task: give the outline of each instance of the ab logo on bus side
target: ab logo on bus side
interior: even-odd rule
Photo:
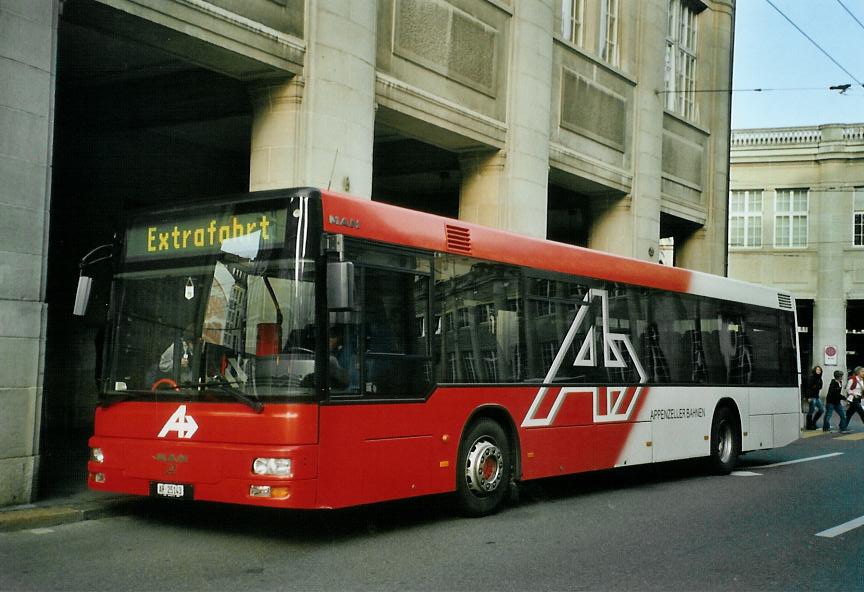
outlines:
[[[552,383],[556,377],[595,300],[600,298],[601,308],[603,355],[603,366],[607,368],[627,368],[627,363],[622,353],[623,345],[638,374],[640,384],[647,382],[647,375],[628,335],[609,332],[608,291],[604,289],[589,289],[544,380],[544,384]],[[630,418],[644,387],[605,387],[605,405],[601,407],[601,387],[565,387],[560,389],[546,417],[537,417],[550,388],[544,385],[537,392],[531,406],[522,422],[522,427],[544,427],[552,425],[567,396],[573,393],[591,393],[593,398],[593,422],[598,423],[625,421]],[[596,324],[589,326],[572,366],[595,367],[599,365],[596,348]]]

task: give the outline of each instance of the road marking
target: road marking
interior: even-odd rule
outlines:
[[[811,431],[802,432],[801,438],[805,439],[826,435],[830,432],[826,432],[819,430],[809,430]]]
[[[845,533],[859,527],[864,526],[864,516],[863,516],[818,533],[815,536],[827,538],[832,538]]]
[[[753,467],[750,467],[756,469],[775,467],[788,465],[824,459],[837,456],[845,454],[841,452],[836,452],[823,455],[798,459],[794,460]]]
[[[731,474],[734,476],[752,477],[753,476],[760,476],[763,474],[750,471],[733,471]]]
[[[859,432],[861,433],[856,433],[848,435],[844,435],[833,439],[837,440],[852,441],[864,440],[864,432]]]
[[[30,533],[38,535],[49,534],[54,532],[54,530],[50,528],[36,528],[34,529],[30,529],[29,531]]]

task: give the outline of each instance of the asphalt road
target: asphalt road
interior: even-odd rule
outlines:
[[[342,511],[288,512],[213,504],[147,503],[131,515],[0,535],[0,590],[275,590],[811,590],[864,590],[864,431],[846,437],[818,434],[779,450],[747,454],[732,477],[707,476],[692,462],[630,468],[524,485],[519,503],[496,515],[478,520],[451,515],[447,498],[436,497]]]

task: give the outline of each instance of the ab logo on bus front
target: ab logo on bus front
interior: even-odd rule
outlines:
[[[157,436],[164,439],[171,431],[176,431],[179,439],[190,439],[198,429],[198,425],[192,416],[186,414],[186,405],[180,405],[166,422]]]
[[[603,289],[589,289],[568,331],[544,380],[544,384],[553,383],[578,334],[583,331],[585,335],[572,366],[595,367],[600,365],[596,349],[596,323],[586,329],[582,328],[594,301],[600,299],[603,350],[602,366],[608,368],[627,368],[627,362],[623,354],[625,350],[639,376],[639,384],[647,382],[647,376],[628,334],[612,333],[609,326],[609,302],[608,291]],[[544,385],[537,392],[531,406],[522,422],[522,427],[545,427],[553,424],[567,396],[574,393],[591,393],[593,398],[593,423],[624,421],[629,419],[642,392],[642,387],[610,386],[604,387],[590,386],[561,388],[545,417],[538,417],[550,387]]]

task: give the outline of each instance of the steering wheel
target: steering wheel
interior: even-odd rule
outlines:
[[[307,354],[314,355],[315,351],[305,348],[296,346],[292,346],[285,349],[283,353],[292,354]]]
[[[160,390],[161,387],[165,387],[179,392],[179,388],[177,384],[173,379],[169,378],[160,378],[154,382],[151,386],[151,390],[154,391]]]

